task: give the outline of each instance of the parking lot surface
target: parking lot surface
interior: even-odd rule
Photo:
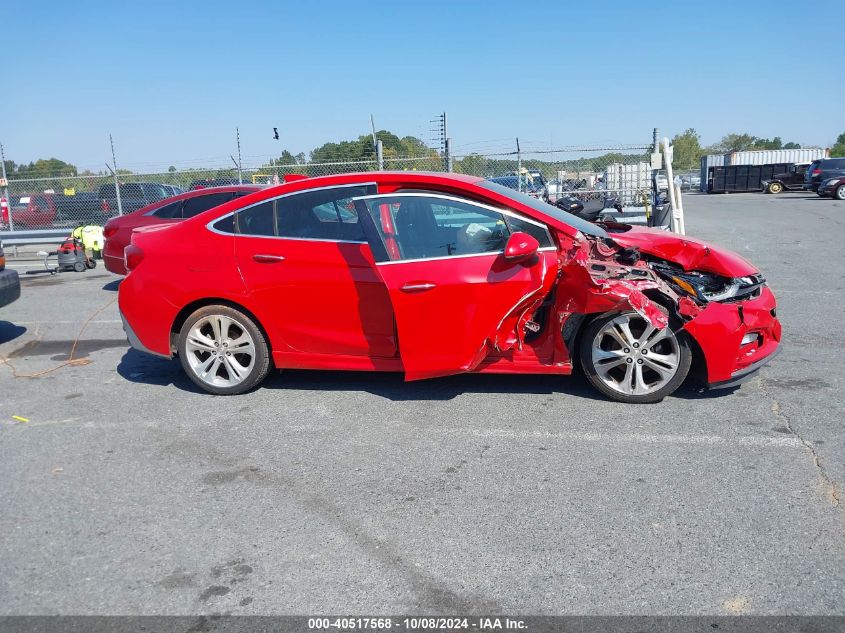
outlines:
[[[149,357],[128,348],[114,301],[119,278],[103,270],[24,278],[23,297],[0,312],[0,395],[0,614],[388,613],[657,614],[845,614],[845,408],[842,316],[845,312],[845,204],[802,194],[686,195],[688,233],[733,249],[760,266],[778,298],[784,350],[759,376],[733,392],[702,392],[690,386],[657,405],[622,405],[603,400],[579,377],[469,375],[405,384],[401,375],[292,371],[275,374],[255,393],[225,398],[199,393],[182,373],[178,362]],[[75,338],[89,316],[74,356],[87,361],[28,378],[66,361]],[[10,260],[20,272],[39,263]]]

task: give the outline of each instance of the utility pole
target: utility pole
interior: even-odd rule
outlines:
[[[236,127],[236,138],[238,159],[237,162],[238,176],[239,184],[243,184],[242,174],[241,150],[239,133],[239,129],[240,128]]]
[[[14,223],[12,215],[12,210],[11,201],[9,196],[7,175],[5,165],[5,156],[2,143],[0,143],[0,165],[2,165],[2,176],[4,184],[4,197],[6,201],[8,214],[9,226],[9,231],[14,231]]]
[[[115,185],[116,200],[118,209],[118,215],[123,216],[121,195],[119,187],[119,181],[117,173],[118,169],[116,161],[113,139],[111,133],[109,136],[110,142],[113,161],[112,165],[113,167],[113,173]]]
[[[517,156],[517,177],[518,191],[522,193],[521,163],[521,153],[519,141],[518,137],[516,138]]]
[[[379,171],[383,171],[384,167],[383,152],[383,143],[380,139],[376,141],[377,168]]]
[[[443,170],[450,171],[449,165],[451,164],[450,153],[450,147],[447,124],[447,113],[444,112],[434,119],[429,122],[437,124],[437,128],[430,130],[437,136],[433,139],[437,144],[443,160]]]

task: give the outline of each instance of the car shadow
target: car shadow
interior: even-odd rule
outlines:
[[[741,385],[727,388],[710,390],[703,383],[692,378],[689,379],[668,398],[678,398],[688,400],[694,400],[711,399],[724,397],[732,394],[739,389]]]
[[[393,401],[447,401],[467,393],[489,394],[500,393],[525,394],[550,394],[559,393],[592,400],[603,400],[602,396],[591,387],[582,376],[534,375],[466,374],[405,383],[402,373],[313,370],[285,370],[272,372],[256,390],[269,389],[284,391],[323,391],[364,392]],[[130,348],[123,356],[116,369],[119,375],[130,382],[159,386],[172,386],[191,393],[204,393],[184,373],[178,359],[169,360],[142,353]]]
[[[271,375],[261,387],[265,389],[330,391],[357,391],[364,392],[393,401],[448,401],[466,393],[483,394],[508,393],[513,394],[548,394],[561,393],[592,400],[602,400],[601,396],[580,376],[500,374],[464,374],[418,381],[406,382],[403,373],[331,371],[285,370]]]
[[[111,291],[118,291],[120,283],[122,282],[122,278],[106,283],[102,288],[102,290]]]
[[[167,359],[140,352],[130,347],[120,360],[116,369],[118,375],[131,382],[157,386],[173,386],[181,390],[193,393],[204,393],[185,374],[178,359]]]
[[[0,345],[11,341],[23,335],[27,330],[27,328],[7,321],[0,321]]]

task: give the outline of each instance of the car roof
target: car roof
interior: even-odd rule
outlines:
[[[446,172],[400,171],[376,171],[371,172],[354,172],[298,179],[264,188],[246,198],[226,203],[216,208],[215,212],[222,216],[241,207],[244,203],[253,204],[278,197],[285,194],[313,189],[337,186],[370,183],[389,186],[392,190],[405,189],[432,189],[433,191],[461,196],[484,203],[508,207],[517,211],[531,218],[539,220],[555,228],[573,235],[580,230],[572,224],[551,214],[544,213],[534,207],[481,185],[487,181],[482,177]],[[208,222],[208,219],[200,220],[206,213],[195,216],[187,221]]]

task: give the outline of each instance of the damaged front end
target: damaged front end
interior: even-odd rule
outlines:
[[[776,302],[762,275],[747,262],[734,254],[685,237],[659,232],[626,229],[617,236],[610,226],[609,237],[584,236],[563,253],[557,311],[562,337],[558,358],[569,360],[576,333],[584,319],[592,315],[633,310],[658,329],[669,327],[686,332],[696,343],[703,363],[706,384],[712,388],[733,386],[753,375],[776,352],[781,336],[781,326],[776,317]]]

